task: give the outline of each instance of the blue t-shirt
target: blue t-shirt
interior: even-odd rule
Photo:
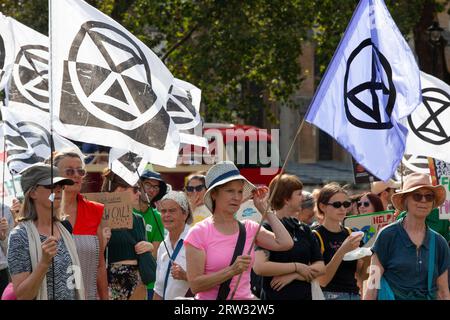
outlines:
[[[427,229],[425,239],[419,248],[412,242],[402,224],[403,219],[389,225],[381,230],[371,250],[377,254],[379,260],[384,269],[383,277],[387,280],[391,288],[395,295],[396,300],[409,299],[407,300],[422,299],[426,299],[428,291],[428,269],[429,241],[432,231],[435,235],[435,264],[434,268],[432,293],[434,296],[437,289],[436,283],[436,279],[449,269],[449,247],[446,241],[442,236],[428,228]]]

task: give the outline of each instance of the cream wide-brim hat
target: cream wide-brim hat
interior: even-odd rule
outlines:
[[[233,162],[229,161],[221,161],[209,169],[206,175],[205,180],[207,190],[204,196],[204,203],[207,208],[213,213],[213,202],[211,197],[211,193],[213,189],[217,187],[225,184],[231,181],[238,180],[243,180],[244,184],[243,191],[243,199],[246,199],[250,197],[252,193],[256,188],[253,184],[248,181],[245,177],[241,175],[238,169]]]
[[[394,194],[391,199],[392,203],[395,208],[401,212],[405,211],[404,204],[404,200],[407,194],[411,193],[419,189],[424,188],[428,189],[434,193],[435,197],[433,208],[440,207],[444,202],[446,198],[446,192],[445,188],[441,185],[433,186],[431,183],[431,179],[429,175],[421,173],[412,173],[406,177],[403,187],[401,191]]]

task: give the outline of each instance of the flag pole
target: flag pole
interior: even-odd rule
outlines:
[[[167,245],[165,241],[163,232],[162,231],[163,228],[161,227],[153,210],[151,210],[154,219],[157,226],[157,229],[162,239],[163,244],[166,250],[169,260],[172,260],[172,257],[168,249]],[[141,193],[145,195],[147,204],[150,209],[151,207],[151,202],[148,195],[145,191],[145,189],[143,183],[140,178],[140,175],[138,171],[138,168],[135,168],[135,172],[138,176],[138,184],[141,190]],[[131,155],[131,152],[129,152],[129,155]],[[139,202],[142,199],[140,198]]]
[[[52,49],[52,45],[53,40],[52,35],[52,10],[53,0],[49,0],[49,23],[48,27],[49,31],[49,79],[48,83],[49,97],[49,105],[50,127],[50,164],[51,168],[50,172],[51,178],[51,192],[50,196],[51,206],[51,236],[55,235],[54,234],[53,222],[54,208],[54,199],[53,176],[53,155],[54,151],[53,130],[53,102],[54,104],[53,95],[53,68]],[[52,286],[53,300],[56,300],[55,295],[55,267],[54,258],[52,258],[52,279],[53,281]]]
[[[3,161],[2,180],[2,218],[4,218],[5,196],[5,171],[7,155],[6,148],[6,138],[4,133],[3,135]],[[3,121],[3,125],[5,125],[5,124]]]
[[[273,198],[278,188],[281,178],[291,154],[296,141],[304,125],[306,116],[305,114],[300,124],[296,134],[291,144],[277,179],[274,186],[273,192],[271,192],[268,201],[265,211],[264,211],[256,233],[254,237],[251,245],[248,251],[247,250],[247,255],[250,255],[252,251],[256,241],[256,239],[261,228],[265,217],[267,213]],[[233,300],[239,285],[242,276],[242,272],[238,277],[235,287],[229,300]]]

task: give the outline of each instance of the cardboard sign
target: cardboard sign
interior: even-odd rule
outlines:
[[[429,162],[430,170],[432,178],[433,185],[442,185],[446,190],[446,199],[439,209],[439,218],[443,220],[450,220],[450,163],[431,158],[429,158]]]
[[[363,231],[364,235],[363,239],[364,247],[371,247],[374,243],[379,231],[385,226],[393,222],[394,222],[394,210],[389,210],[385,211],[362,215],[357,215],[346,217],[344,220],[344,226],[350,228],[354,231]]]
[[[87,193],[83,195],[86,199],[104,204],[105,208],[102,220],[102,224],[111,228],[112,229],[132,229],[133,225],[133,215],[132,210],[134,206],[129,194],[124,192],[119,192],[113,193],[105,192],[103,193]]]

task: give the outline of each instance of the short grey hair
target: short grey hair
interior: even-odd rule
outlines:
[[[174,191],[169,191],[168,193],[164,195],[162,199],[160,200],[161,202],[165,200],[172,200],[176,202],[181,208],[183,212],[187,215],[186,221],[184,221],[188,224],[191,224],[193,220],[192,214],[187,197],[184,192]]]

